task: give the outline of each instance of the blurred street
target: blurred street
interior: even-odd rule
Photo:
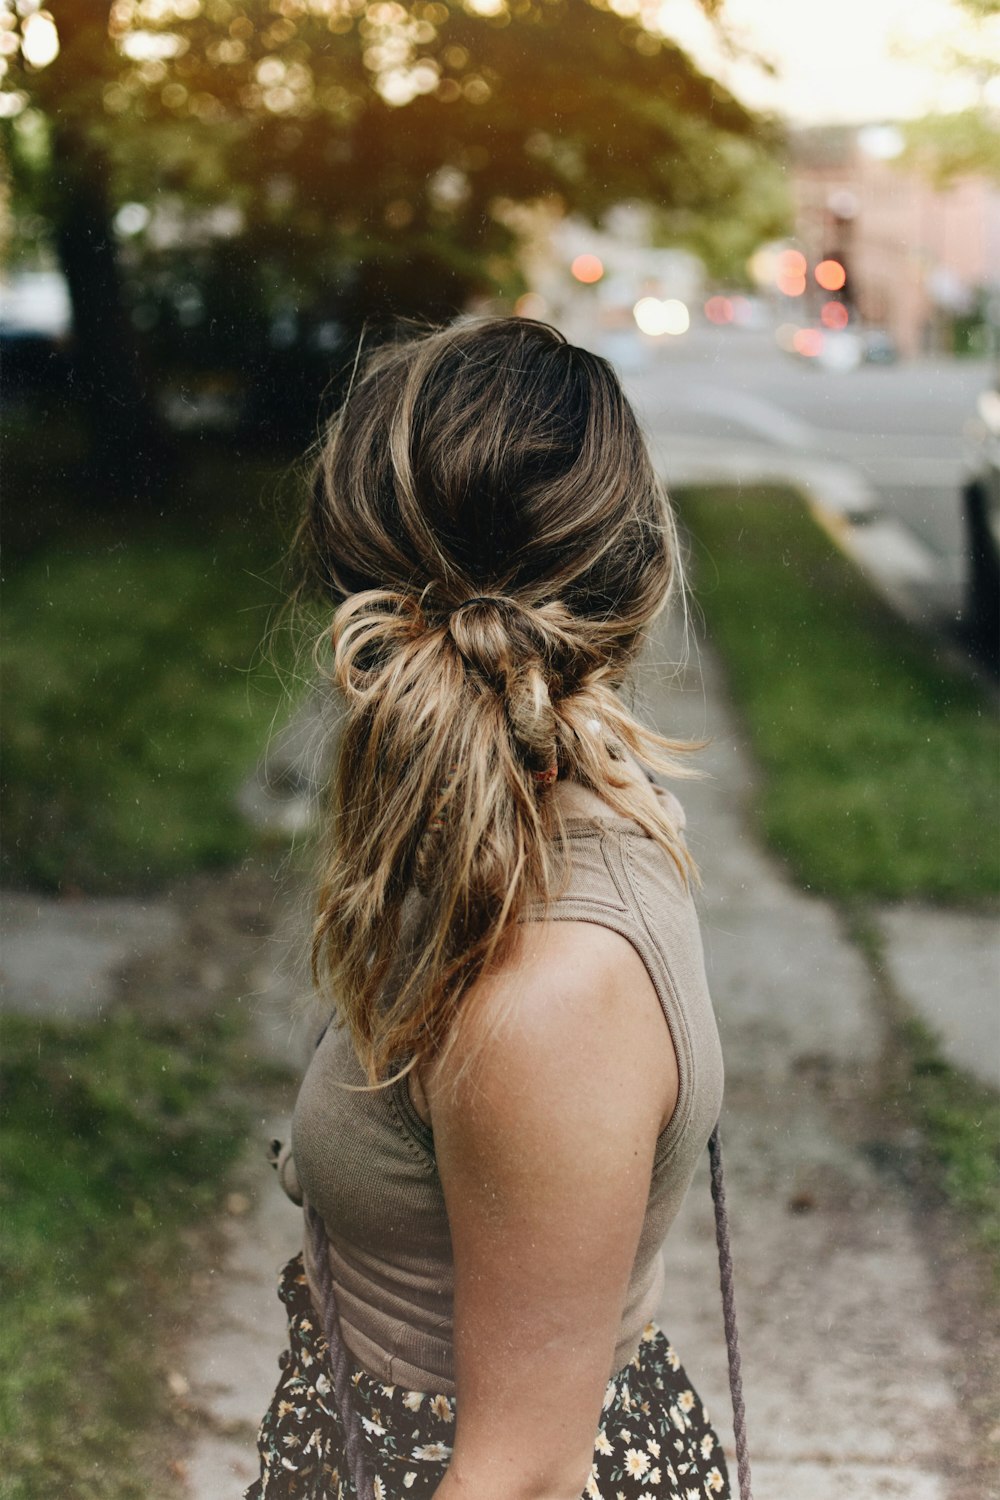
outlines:
[[[595,331],[573,325],[577,336],[620,362],[630,394],[645,421],[669,486],[729,480],[744,483],[783,480],[801,487],[822,506],[851,522],[866,561],[918,619],[938,629],[951,629],[961,612],[968,568],[968,544],[959,497],[968,454],[964,430],[973,415],[977,397],[990,381],[989,361],[933,358],[838,372],[781,352],[770,329],[753,331],[696,324],[682,337],[640,345],[639,335],[603,346]]]

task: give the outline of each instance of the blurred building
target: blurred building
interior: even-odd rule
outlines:
[[[943,190],[901,162],[902,134],[892,125],[813,127],[796,132],[791,143],[796,233],[810,264],[832,256],[847,268],[850,299],[864,322],[888,331],[904,355],[956,347],[958,330],[973,324],[1000,294],[1000,189],[983,176],[965,176]]]

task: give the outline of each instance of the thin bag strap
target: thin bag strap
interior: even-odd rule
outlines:
[[[747,1444],[745,1410],[742,1388],[741,1369],[733,1287],[733,1266],[729,1240],[728,1218],[725,1201],[720,1126],[717,1121],[709,1140],[711,1190],[713,1198],[725,1335],[727,1348],[730,1390],[732,1402],[740,1500],[752,1500],[750,1464]]]
[[[304,1213],[321,1300],[320,1312],[327,1341],[335,1404],[345,1433],[345,1456],[349,1478],[353,1481],[357,1495],[366,1500],[374,1494],[374,1485],[364,1449],[364,1435],[359,1414],[351,1395],[351,1377],[349,1356],[342,1335],[330,1264],[327,1233],[321,1216],[311,1204],[304,1203]]]

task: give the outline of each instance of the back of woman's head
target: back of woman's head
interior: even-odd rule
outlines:
[[[314,977],[327,973],[372,1081],[394,1061],[440,1054],[472,981],[505,953],[516,922],[531,901],[546,901],[562,868],[562,824],[552,787],[556,778],[571,778],[647,828],[686,874],[687,857],[669,822],[652,814],[616,764],[623,745],[649,764],[676,770],[669,753],[682,748],[637,724],[615,693],[677,575],[673,520],[631,408],[610,365],[543,324],[512,318],[467,322],[384,348],[361,371],[320,445],[313,471],[309,509],[300,533],[313,579],[333,604],[334,675],[348,707],[334,779],[333,814],[313,944]],[[403,901],[414,890],[423,892],[422,914],[402,966],[398,960]]]

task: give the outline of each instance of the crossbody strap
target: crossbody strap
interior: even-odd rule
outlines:
[[[345,1455],[348,1473],[361,1500],[369,1500],[374,1494],[374,1483],[368,1468],[360,1417],[351,1395],[351,1376],[349,1355],[342,1336],[330,1264],[327,1233],[321,1216],[313,1206],[304,1201],[304,1214],[321,1301],[320,1312],[329,1350],[329,1360],[335,1403],[345,1433]]]
[[[732,1405],[740,1500],[752,1500],[750,1466],[746,1430],[745,1409],[742,1388],[741,1366],[733,1286],[733,1266],[729,1240],[728,1216],[725,1201],[720,1123],[716,1122],[708,1143],[710,1162],[711,1190],[713,1199],[725,1336],[727,1348],[729,1380]]]

